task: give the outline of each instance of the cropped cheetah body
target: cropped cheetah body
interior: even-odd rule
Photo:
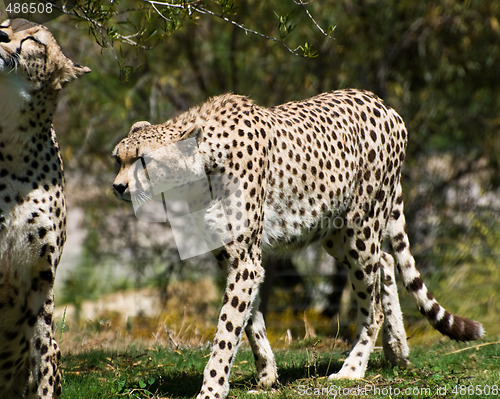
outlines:
[[[133,126],[128,136],[117,145],[113,154],[121,166],[114,183],[115,194],[128,201],[141,184],[133,180],[136,161],[163,151],[159,165],[149,164],[148,176],[161,173],[162,167],[170,168],[184,161],[196,174],[211,176],[223,175],[239,181],[239,188],[232,197],[221,196],[230,217],[228,228],[235,238],[213,253],[227,273],[227,283],[212,352],[204,373],[204,379],[199,398],[221,398],[227,396],[229,372],[244,329],[255,356],[259,384],[265,388],[277,383],[276,365],[266,335],[263,317],[258,308],[258,289],[265,275],[261,262],[263,249],[286,250],[305,246],[314,241],[320,241],[328,253],[348,268],[358,307],[358,326],[355,343],[340,371],[330,378],[362,378],[380,328],[383,324],[383,341],[385,354],[395,365],[406,366],[409,354],[395,281],[396,262],[405,286],[415,299],[420,310],[439,331],[456,340],[472,340],[483,335],[480,323],[453,315],[442,308],[427,290],[415,266],[406,233],[400,180],[407,139],[406,129],[400,116],[369,91],[339,90],[305,100],[268,108],[259,107],[246,97],[228,94],[216,97],[162,124],[156,125],[141,121]],[[197,150],[182,159],[170,145],[190,138],[197,139]],[[388,238],[392,248],[392,255],[380,249],[383,238]],[[207,220],[223,216],[206,209]]]
[[[58,367],[59,349],[53,337],[53,282],[65,239],[66,218],[62,166],[58,145],[52,125],[52,116],[55,110],[57,93],[64,83],[90,70],[75,65],[63,55],[57,43],[45,27],[23,20],[4,21],[0,26],[0,270],[0,386],[2,398],[58,398],[61,392],[61,380]]]

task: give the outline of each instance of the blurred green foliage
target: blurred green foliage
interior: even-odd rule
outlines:
[[[113,110],[104,123],[92,124],[93,140],[105,139],[97,147],[107,151],[111,146],[109,139],[123,136],[132,122],[140,118],[147,118],[154,122],[164,121],[178,111],[204,100],[208,96],[230,91],[249,95],[262,105],[271,105],[342,87],[360,87],[374,91],[404,116],[411,132],[409,163],[421,152],[448,150],[460,157],[486,156],[497,169],[500,157],[500,99],[498,95],[500,80],[498,61],[500,54],[500,4],[496,2],[442,0],[431,2],[384,0],[302,2],[289,0],[269,2],[251,1],[178,1],[179,7],[152,6],[146,1],[123,0],[111,2],[100,0],[80,0],[80,28],[87,27],[104,49],[93,49],[85,60],[95,71],[80,88],[91,104],[82,116],[94,123],[105,110]],[[290,53],[294,48],[315,56],[310,58]],[[109,132],[110,122],[121,130]],[[209,10],[215,16],[204,14],[198,10]],[[248,32],[263,34],[272,41]]]

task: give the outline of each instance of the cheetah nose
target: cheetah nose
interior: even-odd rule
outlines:
[[[0,31],[0,42],[9,43],[10,41],[10,39],[7,33],[3,31]]]
[[[118,197],[122,197],[128,187],[128,184],[113,184],[113,188],[115,193]]]

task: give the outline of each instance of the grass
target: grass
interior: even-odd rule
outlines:
[[[460,303],[454,303],[448,308],[464,316],[472,317],[482,322],[486,328],[488,340],[471,343],[457,343],[442,337],[419,315],[411,316],[412,303],[403,306],[413,365],[407,369],[399,369],[386,362],[381,351],[377,350],[372,354],[365,379],[358,381],[330,381],[325,377],[339,370],[350,347],[338,340],[314,337],[335,337],[348,331],[330,320],[324,321],[316,311],[309,310],[299,315],[290,311],[268,313],[267,320],[269,337],[276,354],[281,386],[275,391],[248,393],[256,389],[254,360],[245,340],[235,360],[230,379],[231,385],[230,398],[361,398],[497,398],[500,385],[500,332],[498,322],[498,305],[491,287],[498,286],[498,278],[492,273],[489,285],[483,283],[481,295],[475,291],[449,284],[455,292],[442,298],[464,302],[463,306],[477,304],[476,309],[460,309]],[[203,370],[208,359],[209,342],[214,335],[218,309],[217,292],[212,283],[204,282],[172,284],[170,300],[158,308],[158,315],[125,316],[127,309],[101,311],[95,314],[97,318],[78,322],[68,314],[63,313],[57,327],[60,332],[58,339],[63,352],[62,367],[64,374],[63,399],[136,398],[193,398],[201,387]],[[104,296],[101,302],[111,304],[131,293]],[[150,294],[140,291],[136,297],[141,298]],[[463,277],[464,282],[472,281],[471,276]],[[465,301],[465,297],[475,297],[475,301]],[[456,292],[466,292],[463,297]]]
[[[331,381],[324,377],[339,369],[347,351],[333,349],[335,341],[314,340],[297,341],[287,349],[275,351],[280,377],[281,388],[272,391],[248,393],[255,388],[255,371],[252,354],[247,348],[242,348],[236,358],[232,368],[230,398],[244,399],[313,397],[318,398],[358,398],[362,397],[379,398],[411,397],[422,398],[488,398],[497,397],[500,386],[500,342],[485,342],[474,345],[444,341],[440,344],[428,347],[420,346],[413,348],[411,354],[412,366],[407,369],[399,369],[386,362],[381,352],[377,351],[372,355],[365,379],[357,381]],[[197,350],[191,349],[173,350],[159,347],[147,349],[132,346],[123,352],[115,351],[92,350],[84,353],[64,356],[62,362],[64,377],[63,399],[134,398],[193,398],[201,386],[203,369],[209,352],[207,348]]]

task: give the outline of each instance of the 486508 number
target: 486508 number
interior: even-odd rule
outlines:
[[[37,3],[33,2],[29,3],[20,3],[12,2],[7,5],[6,10],[8,13],[21,14],[49,14],[53,12],[53,4],[49,3]]]

